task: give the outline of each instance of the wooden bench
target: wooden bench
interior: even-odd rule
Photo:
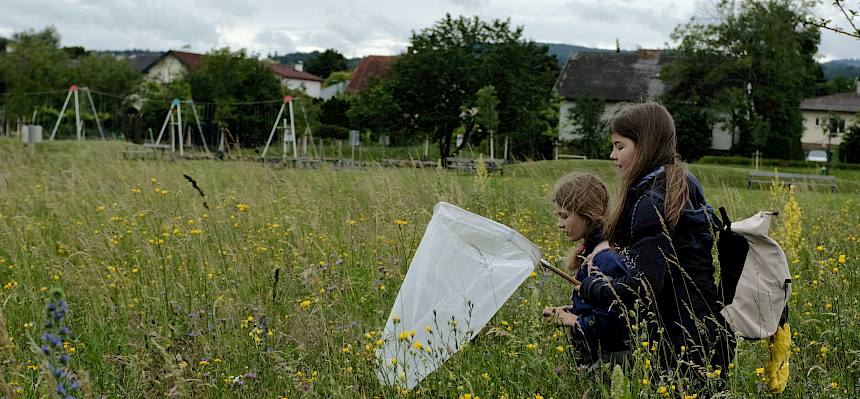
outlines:
[[[555,159],[555,160],[564,159],[570,159],[585,160],[588,158],[584,155],[578,155],[560,154],[556,154]]]
[[[751,188],[754,183],[759,184],[772,184],[775,179],[786,185],[803,185],[813,187],[828,187],[832,193],[837,191],[837,181],[835,177],[831,176],[770,172],[753,171],[749,173],[748,184],[748,188]]]
[[[447,158],[445,167],[451,169],[475,172],[479,161],[473,159],[457,158]],[[484,159],[484,165],[488,173],[498,172],[503,173],[502,165],[502,161],[493,159]]]
[[[126,145],[125,149],[122,154],[124,159],[137,159],[141,160],[152,159],[163,159],[171,146],[162,144],[156,145],[149,143],[141,145]]]

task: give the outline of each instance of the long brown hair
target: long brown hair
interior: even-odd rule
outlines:
[[[609,216],[605,228],[606,239],[615,244],[624,226],[618,226],[628,205],[627,190],[648,173],[661,166],[665,166],[666,182],[666,192],[663,215],[666,224],[671,230],[676,227],[684,207],[689,200],[686,166],[681,162],[676,149],[676,132],[673,118],[665,107],[655,102],[646,102],[625,107],[609,122],[610,132],[618,134],[633,141],[635,145],[634,159],[630,168],[623,173],[619,188],[620,200]]]
[[[574,172],[564,176],[556,182],[552,194],[552,200],[555,205],[571,214],[576,214],[583,218],[588,224],[589,237],[594,231],[603,229],[608,207],[609,198],[607,188],[600,178],[592,174]],[[565,258],[564,262],[569,270],[575,272],[581,266],[582,260],[577,250],[573,250]]]

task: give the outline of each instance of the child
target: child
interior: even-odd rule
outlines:
[[[612,279],[627,275],[627,271],[620,257],[609,249],[609,245],[603,238],[604,221],[608,206],[608,194],[604,183],[597,177],[591,174],[573,173],[558,179],[552,197],[559,226],[571,241],[580,241],[581,245],[564,259],[569,270],[581,281],[589,276]],[[608,303],[603,306],[594,306],[573,292],[572,299],[573,306],[551,307],[544,309],[544,317],[553,317],[559,324],[571,327],[571,342],[579,354],[583,366],[607,360],[611,353],[626,351],[629,346],[629,337],[627,325],[620,308],[617,304]]]
[[[629,309],[639,299],[645,307],[637,312],[647,322],[649,339],[659,353],[662,365],[670,369],[680,365],[679,371],[704,377],[706,369],[725,369],[731,360],[734,346],[734,336],[721,315],[714,275],[712,253],[716,219],[711,207],[707,205],[701,186],[680,161],[676,149],[676,136],[673,118],[662,105],[650,102],[626,107],[609,123],[613,149],[610,156],[620,171],[619,191],[621,196],[617,206],[607,219],[605,229],[606,239],[622,253],[630,274],[609,282],[592,276],[585,277],[576,289],[584,300],[597,306],[605,306],[620,297]]]

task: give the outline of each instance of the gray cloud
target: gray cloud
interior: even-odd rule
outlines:
[[[371,53],[394,54],[406,47],[412,32],[430,27],[447,13],[454,15],[479,16],[484,20],[511,18],[512,25],[523,26],[525,36],[534,40],[611,48],[618,37],[623,48],[648,47],[663,47],[673,29],[695,14],[701,15],[714,0],[654,0],[647,2],[627,0],[533,0],[526,2],[515,0],[458,0],[411,2],[384,0],[318,0],[311,2],[260,0],[252,3],[229,0],[84,0],[74,1],[52,0],[0,0],[0,33],[8,36],[12,32],[55,25],[62,36],[64,45],[79,45],[94,49],[146,48],[156,50],[164,50],[190,44],[193,50],[203,52],[215,47],[245,48],[258,53],[334,48],[349,56],[359,56]],[[827,58],[859,58],[857,40],[829,37],[823,33],[820,51]]]

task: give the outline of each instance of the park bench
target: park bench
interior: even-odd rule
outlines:
[[[786,185],[800,185],[812,187],[827,187],[833,192],[837,192],[837,181],[835,177],[831,176],[786,173],[750,171],[748,181],[748,188],[752,188],[752,184],[772,184],[775,179]]]
[[[170,146],[166,144],[160,144],[146,143],[142,145],[127,145],[122,154],[124,159],[163,159],[170,148]]]
[[[447,158],[445,166],[450,169],[458,170],[462,171],[475,172],[479,161],[473,159],[459,158]],[[488,173],[498,172],[503,173],[502,166],[502,161],[493,159],[484,159],[484,165]]]
[[[563,159],[570,159],[585,160],[588,158],[584,155],[579,155],[559,154],[558,153],[554,156],[556,160]]]

